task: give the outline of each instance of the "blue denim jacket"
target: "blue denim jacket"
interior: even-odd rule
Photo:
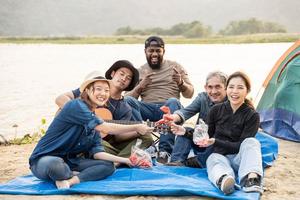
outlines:
[[[30,165],[34,164],[40,157],[48,155],[57,156],[62,158],[66,161],[73,158],[78,154],[82,153],[87,154],[90,158],[94,154],[98,152],[103,152],[104,148],[101,143],[101,138],[98,132],[93,129],[98,125],[103,123],[103,120],[97,117],[87,106],[81,99],[74,99],[76,100],[69,101],[63,108],[60,113],[56,116],[51,124],[45,134],[38,143],[33,152],[29,160]]]
[[[202,92],[198,94],[198,96],[193,101],[191,104],[186,107],[176,111],[174,113],[179,115],[182,119],[182,123],[184,123],[184,122],[198,113],[199,113],[197,120],[197,124],[200,118],[204,120],[207,124],[207,116],[210,109],[215,103],[212,102],[208,96],[209,95],[205,92]]]

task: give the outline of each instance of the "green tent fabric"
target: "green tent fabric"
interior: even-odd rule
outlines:
[[[264,83],[263,87],[265,88],[264,92],[257,107],[257,110],[260,114],[261,122],[261,126],[263,130],[273,136],[293,141],[300,142],[300,71],[300,39],[292,47],[288,49],[275,65]]]

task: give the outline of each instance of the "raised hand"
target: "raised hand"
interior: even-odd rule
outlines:
[[[139,84],[140,90],[144,90],[148,85],[152,83],[153,75],[156,73],[154,72],[150,73],[148,73],[140,82]]]
[[[173,73],[172,78],[177,84],[179,86],[183,84],[183,80],[181,75],[179,71],[178,70],[174,65],[173,68]]]

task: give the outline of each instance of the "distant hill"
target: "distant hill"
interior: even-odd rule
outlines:
[[[202,22],[203,24],[212,26],[214,32],[216,32],[223,28],[232,20],[243,20],[254,17],[260,20],[275,22],[284,26],[288,32],[300,32],[300,1],[298,0],[196,0],[153,0],[149,1],[143,0],[39,0],[0,0],[0,36],[81,36],[108,35],[113,34],[119,27],[130,26],[138,29],[157,27],[167,28],[173,25],[181,22],[185,23],[197,20]]]

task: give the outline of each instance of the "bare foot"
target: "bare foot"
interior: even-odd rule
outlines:
[[[70,188],[70,184],[68,180],[64,180],[60,181],[55,181],[55,183],[58,189],[66,189]]]
[[[56,185],[58,189],[67,189],[71,187],[72,185],[80,183],[80,181],[78,177],[77,176],[73,176],[72,178],[65,180],[59,181],[55,181]]]

